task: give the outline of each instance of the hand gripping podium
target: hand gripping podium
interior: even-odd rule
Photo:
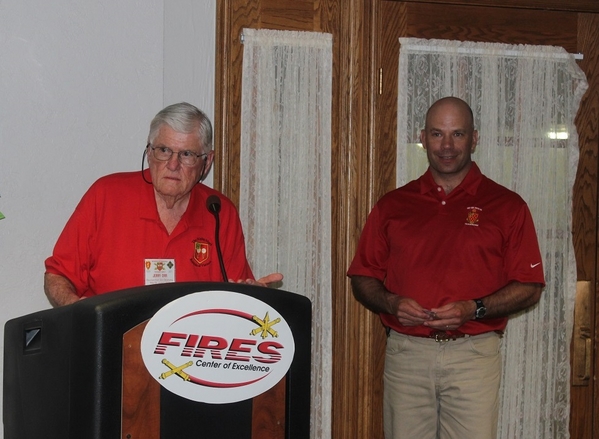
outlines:
[[[5,325],[3,395],[4,439],[174,439],[188,437],[231,439],[309,439],[310,430],[311,302],[304,296],[280,290],[232,283],[194,283],[152,285],[115,292],[86,299],[68,306],[45,310],[10,320]]]

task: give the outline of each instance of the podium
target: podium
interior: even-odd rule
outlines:
[[[3,395],[4,439],[111,439],[173,439],[183,437],[231,439],[308,439],[310,434],[311,302],[306,297],[286,291],[232,283],[199,283],[193,282],[145,286],[92,297],[67,306],[45,310],[10,320],[5,325]],[[288,342],[277,338],[286,331],[291,334]],[[243,307],[257,307],[256,316]],[[210,304],[205,309],[192,300]],[[241,331],[230,322],[242,322]],[[224,305],[218,303],[223,297],[230,301]],[[286,361],[290,363],[282,369],[276,369]]]

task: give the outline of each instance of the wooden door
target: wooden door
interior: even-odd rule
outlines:
[[[472,2],[449,2],[438,0],[433,2],[405,1],[382,1],[376,15],[380,18],[377,62],[381,71],[381,85],[376,101],[375,127],[377,150],[373,159],[375,166],[374,173],[383,176],[382,181],[373,185],[372,190],[378,197],[392,188],[394,169],[397,121],[395,112],[397,96],[398,37],[449,39],[471,41],[562,46],[571,53],[584,53],[584,58],[580,65],[587,75],[590,87],[582,103],[576,120],[580,145],[580,162],[574,192],[574,225],[573,229],[578,276],[581,292],[589,294],[578,299],[577,310],[585,314],[576,317],[583,322],[574,328],[573,341],[573,354],[572,375],[571,438],[593,438],[593,431],[599,432],[599,422],[595,414],[599,399],[596,380],[597,372],[596,333],[595,302],[598,258],[597,223],[597,175],[599,88],[599,4],[573,1],[568,3],[568,11],[546,10],[550,8],[561,9],[565,6],[559,2],[544,1],[542,10],[532,1],[478,1],[479,6],[472,6]],[[578,7],[587,13],[577,12]]]
[[[331,32],[333,36],[332,168],[332,233],[331,240],[332,248],[333,352],[333,378],[332,437],[342,439],[383,437],[370,434],[379,424],[376,402],[380,399],[374,380],[381,360],[379,348],[372,343],[374,333],[382,340],[382,329],[377,317],[367,312],[353,299],[346,274],[367,210],[371,204],[372,197],[365,179],[372,176],[366,171],[370,165],[366,151],[371,150],[372,138],[370,122],[373,111],[372,92],[375,68],[372,58],[373,1],[367,0],[226,0],[219,0],[217,9],[215,121],[215,187],[239,204],[241,93],[241,79],[243,47],[239,37],[243,28]]]

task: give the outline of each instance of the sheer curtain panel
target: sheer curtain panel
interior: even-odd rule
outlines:
[[[240,214],[246,236],[248,258],[257,277],[277,270],[284,274],[282,289],[308,296],[313,304],[311,438],[329,438],[331,421],[332,351],[331,290],[331,128],[332,76],[332,36],[326,33],[244,29],[242,36],[244,45],[242,86]]]
[[[559,47],[514,45],[400,38],[397,163],[397,184],[402,185],[418,177],[427,167],[426,155],[419,143],[419,134],[424,125],[425,112],[434,101],[445,96],[458,96],[471,105],[479,135],[479,144],[473,158],[487,176],[520,194],[528,204],[535,222],[545,269],[546,286],[539,304],[529,311],[510,318],[503,342],[503,367],[498,438],[569,438],[569,404],[570,350],[576,277],[571,225],[572,191],[578,160],[578,144],[574,119],[582,96],[587,87],[585,76],[572,56]]]

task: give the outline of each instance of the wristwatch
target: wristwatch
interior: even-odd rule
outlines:
[[[476,304],[476,309],[474,315],[474,320],[483,318],[486,314],[487,310],[484,304],[481,299],[473,299]]]

